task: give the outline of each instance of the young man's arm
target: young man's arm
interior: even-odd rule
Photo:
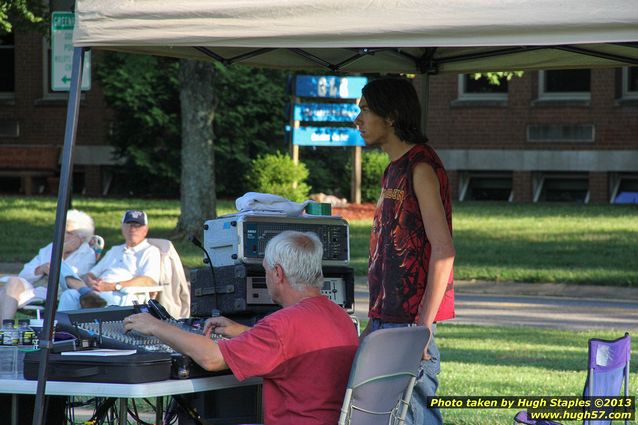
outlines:
[[[419,306],[418,317],[419,325],[426,326],[430,331],[444,295],[452,269],[455,255],[455,251],[450,233],[442,200],[440,194],[439,180],[433,168],[426,163],[420,163],[415,166],[413,173],[413,185],[423,220],[426,234],[432,248],[430,257],[426,289]],[[428,359],[427,345],[424,352],[424,358]]]

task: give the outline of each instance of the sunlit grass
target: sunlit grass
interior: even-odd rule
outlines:
[[[638,208],[634,206],[553,204],[460,203],[454,205],[454,239],[457,255],[455,262],[455,278],[464,280],[475,279],[502,281],[586,283],[638,286],[638,268],[636,264],[636,244],[638,240]],[[56,199],[41,197],[0,197],[0,262],[24,262],[29,260],[39,248],[49,242],[52,238]],[[152,237],[170,238],[179,216],[180,206],[177,200],[140,200],[75,198],[72,206],[86,211],[95,218],[98,233],[105,237],[109,245],[120,243],[119,224],[122,212],[129,208],[144,208],[149,214]],[[357,275],[362,276],[367,273],[369,237],[372,220],[359,220],[350,222],[351,264]],[[173,240],[184,264],[188,267],[201,267],[203,255],[200,250],[187,241]],[[235,211],[233,201],[218,201],[218,214],[225,214]]]
[[[437,343],[440,347],[442,362],[440,378],[439,396],[578,396],[582,394],[587,373],[588,343],[589,338],[614,339],[624,336],[624,330],[613,331],[601,330],[581,332],[522,327],[483,327],[442,323],[437,326]],[[443,409],[444,423],[453,425],[509,424],[519,409]],[[638,389],[638,365],[631,366],[630,394],[635,394]],[[634,339],[631,351],[636,352],[638,344]]]

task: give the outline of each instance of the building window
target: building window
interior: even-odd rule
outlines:
[[[638,99],[638,67],[624,67],[622,71],[622,97],[628,99]]]
[[[590,197],[588,176],[583,173],[538,173],[533,178],[533,202],[573,202],[588,203]]]
[[[14,36],[12,32],[8,34],[0,35],[0,98],[13,98],[15,90],[15,51]]]
[[[595,126],[592,124],[529,124],[527,127],[527,142],[595,142]]]
[[[611,203],[624,204],[638,204],[638,173],[623,173],[615,174],[615,173],[611,175],[610,182],[611,193],[610,200]]]
[[[459,175],[459,201],[507,201],[511,202],[513,198],[513,193],[512,189],[513,185],[511,172],[496,173],[488,172],[461,172]]]
[[[460,74],[458,77],[458,96],[459,100],[507,100],[508,92],[508,83],[506,79],[502,79],[499,85],[491,84],[487,78],[483,76],[477,80],[473,76],[472,74]]]
[[[590,100],[591,94],[591,71],[588,69],[573,69],[571,70],[561,70],[539,71],[539,99],[576,100]]]

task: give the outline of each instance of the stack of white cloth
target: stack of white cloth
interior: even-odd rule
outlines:
[[[266,214],[285,215],[289,217],[296,217],[302,214],[307,204],[314,201],[308,200],[302,203],[297,203],[289,200],[281,196],[272,194],[255,192],[248,192],[236,199],[235,204],[239,214]]]

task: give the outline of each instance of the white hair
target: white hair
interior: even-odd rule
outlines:
[[[88,241],[93,235],[95,230],[94,220],[87,213],[75,209],[67,210],[67,217],[66,222],[67,228],[71,223],[71,226],[84,241]]]
[[[266,246],[264,258],[265,262],[269,269],[274,268],[278,263],[282,268],[287,278],[292,287],[297,290],[302,290],[306,287],[323,288],[322,262],[323,252],[323,247],[322,243],[316,234],[311,232],[284,231],[271,239]]]

